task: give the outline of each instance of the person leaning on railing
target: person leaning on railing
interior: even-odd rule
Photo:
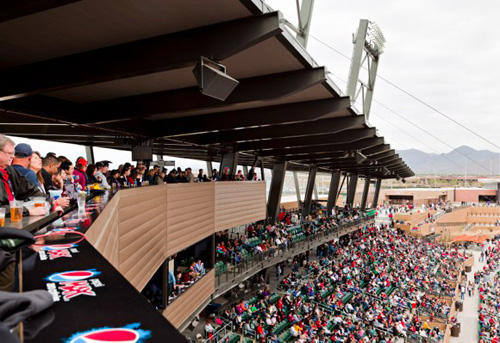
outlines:
[[[10,138],[0,134],[0,206],[7,208],[5,216],[10,217],[10,209],[9,202],[15,200],[26,200],[31,197],[43,197],[49,200],[48,195],[40,191],[35,185],[31,183],[16,170],[11,166],[15,153],[15,143]],[[23,215],[38,216],[42,216],[47,214],[47,209],[44,207],[36,207],[28,209],[23,208]]]

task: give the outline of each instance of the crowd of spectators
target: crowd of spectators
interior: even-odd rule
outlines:
[[[226,167],[221,176],[215,169],[210,179],[201,168],[196,176],[192,173],[192,168],[165,170],[156,165],[149,169],[143,162],[138,162],[135,166],[130,163],[125,163],[112,170],[110,168],[111,161],[101,161],[91,165],[84,157],[78,157],[74,162],[63,156],[50,152],[43,156],[26,143],[17,144],[6,136],[0,134],[0,206],[6,207],[6,217],[10,216],[9,206],[11,201],[16,200],[24,201],[26,206],[23,210],[24,216],[42,216],[47,214],[48,209],[44,207],[35,207],[26,203],[37,197],[44,197],[50,205],[50,210],[59,211],[68,206],[71,199],[76,198],[78,192],[93,189],[129,188],[138,186],[155,185],[166,183],[186,183],[197,182],[258,180],[253,166],[245,177],[239,169],[235,176],[230,176],[230,170]],[[55,197],[51,191],[62,191],[62,196],[55,192]]]
[[[360,219],[364,218],[365,214],[357,210],[346,207],[337,209],[329,216],[318,212],[307,216],[303,216],[297,212],[288,212],[283,208],[280,209],[279,218],[279,222],[274,225],[261,223],[254,223],[246,226],[243,233],[232,234],[227,230],[216,233],[216,259],[220,266],[226,263],[237,264],[248,256],[252,256],[266,252],[272,253],[279,249],[288,249],[297,242],[303,241],[310,236],[337,228],[342,225],[355,223]]]
[[[329,242],[317,248],[317,260],[309,261],[309,257],[292,262],[292,272],[279,281],[279,287],[284,293],[274,293],[265,287],[259,290],[258,295],[248,300],[242,300],[221,315],[232,322],[239,333],[253,335],[258,341],[335,342],[395,342],[395,337],[399,336],[427,342],[441,342],[445,336],[441,325],[434,325],[435,320],[444,324],[450,313],[451,300],[455,295],[457,279],[467,257],[456,249],[447,249],[442,245],[407,236],[404,232],[380,224],[380,226],[365,226],[337,241]]]
[[[485,262],[483,269],[474,274],[474,283],[477,287],[479,292],[479,343],[483,343],[492,342],[496,343],[500,342],[500,272],[498,272],[500,256],[500,240],[495,240],[493,244],[487,249],[483,249],[481,253],[481,260]]]

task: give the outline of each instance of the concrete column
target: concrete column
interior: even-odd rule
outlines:
[[[306,189],[304,200],[304,212],[303,212],[306,216],[311,212],[311,208],[312,196],[314,188],[317,169],[316,165],[312,165],[310,168],[309,173]]]
[[[287,162],[283,161],[281,162],[275,162],[273,166],[273,170],[271,182],[268,199],[267,208],[267,215],[268,219],[272,222],[276,222],[278,218],[279,208],[282,191],[286,172]]]
[[[347,193],[347,198],[346,203],[353,207],[354,205],[355,196],[358,178],[359,176],[356,174],[351,174],[349,177],[349,181]]]
[[[339,191],[339,187],[341,174],[340,170],[332,173],[332,174],[329,191],[328,195],[327,206],[328,215],[331,215],[332,210],[335,206],[338,197]]]
[[[365,177],[364,189],[363,192],[361,204],[361,210],[365,210],[367,201],[367,197],[369,192],[370,183],[371,179],[370,177]]]

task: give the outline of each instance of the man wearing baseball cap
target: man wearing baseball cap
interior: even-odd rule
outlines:
[[[10,165],[11,164],[16,154],[14,141],[4,135],[0,134],[0,206],[7,208],[6,215],[10,216],[9,202],[13,200],[25,200],[31,197],[47,197],[47,195],[43,193],[33,184],[32,184]],[[28,209],[26,208],[23,209],[24,215],[37,216],[46,215],[48,210],[44,207],[36,207]]]
[[[28,168],[30,163],[31,158],[33,153],[31,146],[25,143],[20,143],[15,146],[15,155],[12,163],[12,167],[18,171],[22,175],[32,184],[37,185],[37,179],[36,175],[34,171]]]
[[[76,162],[75,164],[75,168],[73,172],[73,174],[75,178],[75,183],[79,183],[82,188],[82,190],[86,190],[87,180],[87,176],[85,172],[87,168],[88,164],[87,160],[82,157],[79,157]]]

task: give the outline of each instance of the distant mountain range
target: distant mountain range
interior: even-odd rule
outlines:
[[[479,151],[467,146],[461,146],[448,153],[440,154],[426,153],[415,149],[395,151],[400,155],[406,163],[417,175],[422,174],[461,175],[478,175],[487,176],[492,175],[500,175],[500,154],[486,150]]]

